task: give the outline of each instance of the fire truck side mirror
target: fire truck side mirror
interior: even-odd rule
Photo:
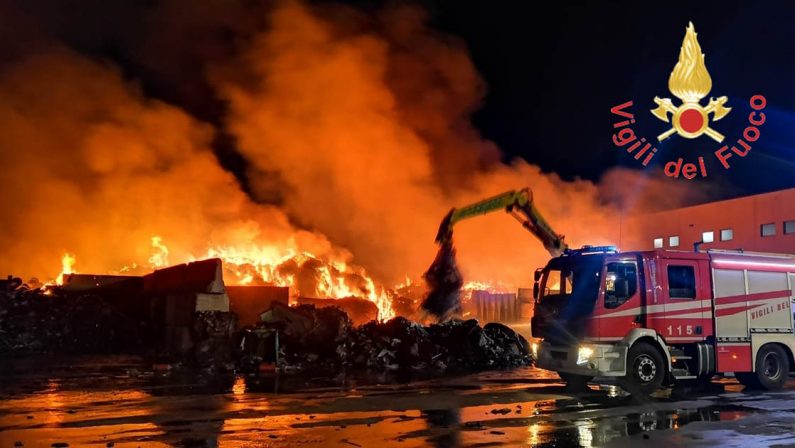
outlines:
[[[540,287],[538,281],[535,281],[533,285],[533,298],[536,300],[538,300]]]
[[[542,275],[543,269],[541,268],[539,268],[534,271],[534,282],[538,283]]]

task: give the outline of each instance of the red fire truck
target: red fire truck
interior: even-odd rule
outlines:
[[[618,252],[612,247],[585,247],[554,258],[543,268],[536,271],[534,290],[536,301],[531,333],[542,342],[533,345],[538,367],[555,371],[572,387],[582,387],[594,377],[615,377],[623,388],[634,394],[644,395],[681,380],[707,380],[714,375],[732,372],[746,386],[772,390],[782,388],[794,363],[795,344],[792,303],[795,297],[795,256],[722,251],[690,252],[660,250],[637,252]]]
[[[635,394],[648,394],[663,385],[682,380],[707,380],[716,374],[733,373],[744,385],[771,390],[781,388],[788,377],[790,366],[795,366],[792,302],[795,285],[795,256],[721,251],[693,252],[670,251],[618,252],[612,247],[587,247],[577,250],[569,249],[562,236],[555,232],[535,207],[531,189],[506,192],[449,212],[440,225],[436,240],[444,248],[451,249],[453,226],[460,221],[504,209],[541,241],[552,257],[546,267],[536,270],[534,287],[535,309],[531,325],[533,337],[541,339],[540,345],[533,344],[538,367],[556,371],[572,387],[582,387],[595,376],[616,377],[624,388]],[[455,269],[453,265],[440,270],[447,275]]]

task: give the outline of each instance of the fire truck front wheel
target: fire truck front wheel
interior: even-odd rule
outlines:
[[[634,395],[646,396],[657,390],[662,384],[666,374],[666,367],[664,363],[662,354],[653,346],[645,342],[638,342],[630,348],[627,355],[626,368],[626,376],[619,379],[620,386],[628,392]]]

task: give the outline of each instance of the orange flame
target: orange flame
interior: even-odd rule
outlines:
[[[334,299],[356,297],[369,300],[377,306],[379,319],[385,320],[395,316],[386,288],[377,285],[362,267],[350,265],[342,260],[323,260],[308,252],[297,252],[291,249],[282,249],[275,247],[252,246],[243,248],[239,247],[215,247],[208,250],[204,258],[219,258],[224,262],[225,282],[234,285],[267,284],[290,287],[291,293],[295,298],[299,295]]]
[[[61,272],[56,279],[55,282],[58,285],[63,285],[64,276],[74,273],[73,268],[76,262],[76,256],[69,253],[65,253],[61,260],[62,266]]]
[[[167,247],[162,243],[162,238],[158,236],[152,236],[151,241],[152,247],[156,250],[153,254],[148,260],[152,268],[160,268],[168,266],[168,257],[169,251]]]
[[[261,284],[289,287],[293,300],[299,296],[334,299],[354,297],[368,300],[374,303],[378,309],[378,320],[386,320],[395,316],[387,288],[379,285],[368,275],[364,268],[350,264],[340,259],[322,259],[309,252],[298,252],[292,249],[273,246],[252,246],[248,247],[228,246],[209,248],[204,256],[197,259],[220,258],[223,263],[225,283],[231,285],[248,285]],[[153,252],[148,261],[152,269],[167,267],[169,250],[162,237],[152,235],[151,242]],[[75,255],[66,252],[62,259],[62,270],[54,283],[62,286],[65,275],[74,273]],[[126,274],[143,273],[139,264],[132,262],[113,273]],[[181,262],[197,261],[194,256]]]

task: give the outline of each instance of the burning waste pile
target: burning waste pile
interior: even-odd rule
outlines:
[[[65,277],[64,284],[31,288],[15,277],[3,282],[0,289],[0,356],[17,356],[52,354],[141,354],[158,365],[201,369],[208,372],[235,371],[279,371],[285,373],[336,373],[344,370],[378,372],[412,372],[423,375],[526,366],[531,362],[528,341],[503,324],[492,323],[482,326],[475,320],[449,320],[425,326],[403,317],[382,321],[374,320],[358,325],[362,320],[346,312],[355,302],[331,299],[316,299],[312,303],[290,306],[286,287],[229,287],[224,286],[221,260],[210,259],[161,269],[143,276],[81,275],[75,273]],[[268,308],[253,319],[236,303],[242,288],[244,294],[268,292],[281,293],[280,297],[273,296]],[[457,290],[445,287],[446,297],[458,308]],[[449,250],[440,260],[454,261]]]
[[[400,316],[385,322],[372,321],[354,328],[348,314],[335,307],[316,308],[310,304],[297,307],[275,306],[261,316],[262,321],[256,328],[246,330],[241,342],[249,368],[269,359],[273,360],[285,371],[336,370],[347,368],[359,371],[445,373],[516,367],[530,364],[532,360],[527,340],[504,324],[489,323],[481,327],[476,319],[462,320],[454,318],[461,315],[461,291],[463,280],[456,264],[453,242],[449,237],[441,246],[435,259],[424,276],[430,289],[421,306],[425,313],[437,317],[438,323],[425,326]],[[276,347],[269,352],[266,347]]]
[[[238,255],[233,263],[214,258],[157,269],[142,276],[73,274],[74,257],[65,256],[63,273],[55,283],[32,289],[11,276],[4,284],[0,305],[0,351],[16,355],[51,353],[138,353],[152,358],[159,365],[197,367],[207,371],[262,371],[334,373],[348,369],[355,371],[437,374],[524,366],[532,363],[528,341],[500,322],[481,326],[476,319],[462,320],[461,292],[464,281],[457,265],[450,226],[443,223],[438,254],[424,275],[429,290],[421,304],[422,320],[432,315],[437,323],[425,326],[394,314],[417,315],[412,301],[396,290],[377,292],[372,279],[344,264],[328,265],[313,257],[292,258],[274,265],[258,263]],[[271,284],[225,285],[224,275],[243,276],[249,284],[255,276]],[[164,255],[167,251],[159,239],[153,241]]]

